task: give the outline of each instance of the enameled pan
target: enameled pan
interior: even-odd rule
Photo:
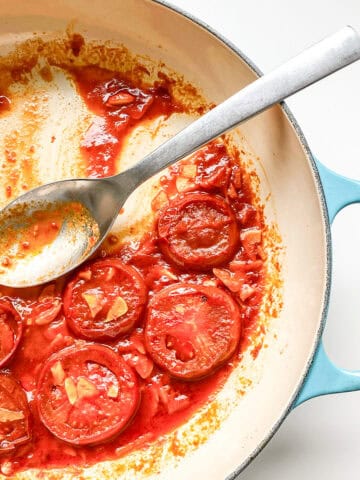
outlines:
[[[41,472],[31,471],[20,473],[17,478],[94,478],[149,478],[168,479],[201,478],[214,479],[235,478],[264,447],[293,408],[311,398],[319,395],[360,389],[360,374],[338,369],[328,358],[320,341],[328,307],[331,273],[331,242],[330,225],[339,210],[350,203],[360,201],[360,183],[334,174],[314,159],[299,126],[284,103],[275,107],[242,125],[232,139],[244,148],[260,181],[258,188],[259,201],[264,204],[267,224],[277,233],[277,241],[270,244],[272,260],[280,263],[281,282],[269,286],[277,316],[268,322],[264,345],[255,361],[250,355],[235,370],[216,400],[216,409],[208,410],[206,416],[197,415],[171,436],[161,451],[151,444],[148,450],[132,453],[121,459],[86,468],[80,473],[69,466],[62,471]],[[145,61],[148,57],[160,68],[163,63],[199,89],[208,101],[218,103],[256,78],[261,73],[239,50],[199,21],[161,1],[141,0],[75,0],[64,0],[55,3],[42,0],[12,2],[0,0],[0,54],[7,55],[17,44],[34,38],[34,33],[45,38],[63,36],[70,30],[81,34],[89,42],[122,44]],[[71,176],[71,169],[57,163],[53,146],[51,151],[43,151],[44,173],[43,183],[61,176]],[[78,120],[76,104],[52,117],[52,122],[73,121],[75,131]],[[137,150],[138,157],[155,145],[140,139]],[[168,126],[165,137],[182,127],[179,121]],[[64,140],[61,153],[65,158],[70,157],[71,149]],[[178,449],[169,448],[176,441]],[[67,91],[69,102],[75,101]],[[54,104],[54,111],[61,103]],[[53,165],[48,160],[50,154]]]

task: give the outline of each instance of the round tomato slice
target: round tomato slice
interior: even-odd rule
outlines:
[[[20,316],[10,302],[4,300],[0,300],[0,367],[4,366],[12,357],[20,341],[22,334],[22,322]]]
[[[162,290],[154,296],[149,304],[145,330],[146,347],[155,362],[174,376],[184,379],[196,379],[211,373],[233,354],[238,344],[241,332],[241,320],[238,306],[229,294],[218,288],[187,284],[172,285]]]
[[[90,264],[78,271],[75,277],[68,285],[64,294],[64,311],[67,322],[71,329],[80,337],[93,340],[106,339],[112,339],[127,332],[133,328],[142,313],[147,300],[147,293],[145,284],[141,275],[133,267],[126,265],[118,259],[111,258],[103,260],[99,260]]]
[[[54,354],[47,360],[39,377],[37,395],[37,402],[40,419],[50,432],[58,438],[75,445],[85,445],[101,443],[110,439],[124,429],[132,418],[138,406],[140,397],[136,375],[120,356],[107,346],[86,343],[65,348]]]
[[[203,193],[187,193],[176,198],[162,211],[158,223],[159,246],[166,257],[180,267],[201,270],[205,270],[223,264],[232,258],[239,243],[239,232],[235,216],[230,206],[220,196]]]
[[[5,373],[0,373],[0,454],[11,451],[20,445],[30,440],[30,413],[25,393],[12,375]]]

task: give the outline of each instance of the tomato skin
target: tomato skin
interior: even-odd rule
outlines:
[[[4,372],[0,372],[0,409],[5,409],[5,411],[14,413],[18,418],[11,421],[0,422],[0,454],[5,453],[9,453],[19,446],[27,442],[31,439],[30,426],[30,413],[25,393],[12,375]]]
[[[147,290],[143,278],[135,268],[125,264],[116,258],[109,258],[104,260],[98,260],[87,265],[77,272],[74,278],[66,287],[63,298],[65,316],[68,325],[76,335],[86,340],[111,340],[131,330],[135,325],[143,312],[147,299]],[[109,321],[106,317],[113,303],[119,296],[126,300],[126,313]],[[82,295],[92,291],[97,291],[103,303],[99,307],[99,311],[91,313]],[[109,272],[113,277],[109,278]]]
[[[18,346],[22,336],[23,327],[21,317],[9,301],[2,299],[0,302],[0,367],[5,366],[12,358]]]
[[[98,444],[108,441],[125,429],[135,414],[140,401],[140,393],[136,375],[123,359],[108,346],[83,342],[76,345],[65,348],[54,354],[47,360],[39,376],[36,398],[39,415],[42,422],[49,431],[59,439],[77,446]],[[81,381],[93,385],[95,391],[93,395],[85,391],[85,396],[81,397],[79,386]],[[71,379],[71,384],[76,389],[75,398],[71,398],[66,383],[67,379]],[[60,375],[54,376],[54,372],[60,362],[61,366]],[[112,394],[109,385],[117,388]]]
[[[163,209],[158,220],[157,226],[160,249],[167,258],[181,268],[205,271],[225,263],[233,257],[239,244],[239,232],[235,215],[231,208],[221,196],[201,192],[193,193],[189,192],[178,196]]]
[[[145,339],[147,351],[156,363],[174,376],[186,380],[195,380],[210,374],[221,365],[235,352],[241,335],[241,318],[238,306],[229,294],[219,288],[192,284],[178,283],[165,288],[155,295],[149,304],[145,328]]]

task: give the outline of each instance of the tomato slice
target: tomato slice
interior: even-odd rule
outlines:
[[[22,322],[20,316],[10,302],[4,300],[0,300],[0,367],[4,366],[12,357],[16,350],[22,335]]]
[[[64,349],[52,355],[45,364],[39,378],[36,398],[40,419],[52,434],[60,439],[75,445],[85,445],[101,443],[112,438],[127,426],[135,413],[139,403],[140,395],[136,375],[123,359],[108,346],[85,343],[81,343]]]
[[[30,438],[30,413],[25,393],[12,375],[0,372],[0,453],[6,453],[27,442]]]
[[[71,329],[80,337],[93,340],[106,339],[112,339],[127,332],[133,328],[142,313],[147,300],[147,293],[145,284],[143,279],[136,269],[123,263],[119,260],[114,258],[102,260],[89,264],[78,272],[75,277],[68,285],[64,294],[64,311],[67,322]]]
[[[166,257],[180,267],[201,270],[205,270],[223,264],[232,258],[239,243],[239,232],[235,216],[231,208],[222,197],[205,193],[186,193],[173,200],[162,212],[158,221],[159,246]]]
[[[145,330],[145,338],[147,350],[157,364],[164,368],[172,375],[184,379],[196,379],[211,373],[234,353],[239,341],[241,333],[241,320],[238,306],[229,294],[218,288],[188,284],[184,283],[172,285],[165,288],[153,297],[149,304]]]

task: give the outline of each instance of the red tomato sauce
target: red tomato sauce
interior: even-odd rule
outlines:
[[[141,89],[124,80],[120,75],[116,75],[112,72],[91,67],[71,69],[79,91],[89,110],[96,115],[88,129],[84,134],[80,145],[82,154],[86,163],[86,172],[88,176],[96,178],[114,175],[116,171],[116,159],[121,150],[125,136],[129,134],[131,130],[141,122],[148,121],[160,116],[168,116],[176,111],[180,111],[183,109],[173,101],[168,90],[168,86],[164,83]]]
[[[218,141],[210,144],[191,157],[170,168],[161,178],[161,188],[151,204],[156,217],[153,227],[141,239],[122,245],[113,234],[108,238],[101,253],[136,270],[146,287],[149,302],[166,287],[177,284],[204,285],[208,291],[226,292],[227,301],[239,312],[242,334],[234,353],[204,377],[190,381],[174,377],[165,369],[155,363],[147,350],[144,335],[146,320],[146,307],[135,325],[115,339],[85,340],[90,343],[108,346],[130,366],[137,378],[141,400],[138,409],[125,429],[108,442],[98,445],[76,446],[56,438],[41,422],[37,401],[37,384],[44,365],[51,355],[65,348],[83,344],[66,321],[62,304],[64,289],[79,275],[84,285],[92,279],[84,266],[71,277],[63,278],[56,283],[34,289],[20,290],[1,288],[2,295],[14,305],[23,320],[22,339],[12,359],[1,371],[11,374],[26,393],[30,411],[30,440],[11,451],[0,450],[0,467],[6,463],[6,473],[10,475],[22,469],[60,467],[71,465],[90,465],[106,459],[114,459],[136,448],[140,448],[182,424],[201,406],[214,397],[224,383],[246,348],[254,342],[257,317],[263,296],[265,272],[262,235],[264,227],[262,213],[254,204],[254,196],[247,175],[240,169],[236,155],[230,154],[223,142]],[[150,118],[160,115],[168,115],[179,110],[164,85],[141,89],[131,85],[119,75],[93,68],[73,70],[75,82],[87,106],[98,116],[80,142],[89,176],[106,176],[115,173],[115,163],[125,137],[133,127]],[[214,268],[205,266],[203,270],[182,267],[170,259],[158,238],[158,222],[166,207],[183,195],[192,195],[192,192],[220,196],[233,212],[240,238],[232,254]],[[184,221],[197,222],[193,230],[195,237],[200,230],[204,218],[191,219],[191,210]],[[111,306],[101,303],[99,307],[90,304],[94,318],[102,308],[109,315]],[[111,256],[106,253],[106,245],[111,247]],[[177,348],[183,349],[188,346],[180,343]],[[189,244],[197,240],[186,238]],[[89,294],[83,298],[89,303]],[[112,316],[104,321],[114,321]]]

